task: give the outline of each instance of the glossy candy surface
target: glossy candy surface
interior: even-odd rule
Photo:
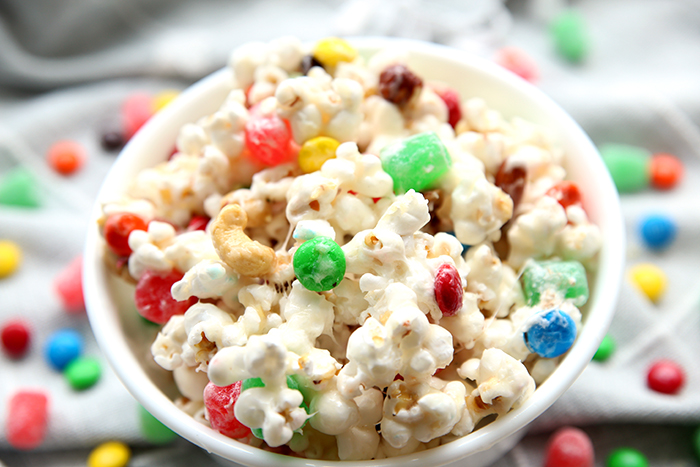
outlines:
[[[639,234],[645,245],[647,247],[653,250],[662,250],[668,247],[675,239],[677,232],[677,227],[675,222],[668,216],[661,214],[653,214],[645,217],[640,221],[639,228]]]
[[[61,300],[64,308],[67,312],[74,313],[84,311],[85,307],[82,284],[82,255],[79,255],[66,266],[54,279],[54,288]]]
[[[292,139],[291,131],[287,122],[276,115],[268,116],[257,115],[251,110],[251,115],[245,126],[245,139],[246,145],[252,157],[263,164],[271,166],[278,165],[289,161],[293,158],[294,152],[291,145]]]
[[[18,167],[13,169],[0,179],[0,204],[9,206],[30,207],[37,207],[41,205],[39,194],[39,188],[35,176],[27,169],[23,167]]]
[[[160,324],[165,324],[174,315],[179,315],[183,314],[194,304],[199,300],[195,296],[183,301],[178,301],[172,298],[171,289],[174,283],[182,279],[183,274],[175,270],[164,273],[160,273],[151,271],[147,271],[142,275],[137,284],[135,291],[135,303],[138,313],[143,317],[150,321]]]
[[[582,197],[577,184],[571,181],[563,181],[558,183],[546,192],[547,195],[556,199],[563,208],[565,209],[572,205],[582,205]]]
[[[588,52],[589,46],[589,42],[587,26],[583,17],[575,11],[567,10],[560,14],[552,23],[550,28],[556,51],[569,62],[576,63],[580,62],[584,59]]]
[[[599,150],[619,193],[629,193],[639,191],[649,186],[650,176],[650,154],[647,150],[634,146],[618,144],[608,144],[600,147]]]
[[[306,141],[302,146],[299,152],[298,159],[299,166],[304,173],[310,173],[321,169],[322,165],[328,160],[336,157],[336,151],[340,143],[331,137],[320,136]]]
[[[142,218],[134,214],[125,212],[126,213],[118,213],[110,215],[106,220],[104,226],[104,237],[107,244],[112,251],[118,256],[129,256],[132,251],[128,244],[128,240],[130,233],[134,230],[147,230],[147,224]]]
[[[463,295],[464,291],[459,273],[455,267],[448,263],[444,263],[437,269],[434,288],[435,297],[443,316],[453,316],[461,309],[463,302]]]
[[[242,382],[240,381],[231,385],[223,387],[216,386],[210,381],[206,386],[204,390],[204,403],[206,408],[207,418],[213,428],[223,434],[232,438],[242,438],[248,435],[251,431],[248,427],[239,422],[234,415],[234,406],[240,395],[241,391]]]
[[[166,444],[176,439],[178,435],[149,413],[146,409],[139,405],[139,417],[141,434],[151,443],[156,444]]]
[[[0,332],[0,337],[3,349],[6,354],[13,358],[19,358],[25,354],[29,347],[31,337],[31,333],[29,327],[24,321],[17,319],[4,323]]]
[[[10,276],[16,272],[20,265],[22,260],[22,252],[18,244],[12,241],[6,240],[0,240],[0,279]]]
[[[381,96],[388,101],[393,103],[400,107],[404,107],[416,97],[420,92],[423,86],[421,78],[414,74],[404,64],[395,64],[389,66],[382,71],[379,78],[378,90]]]
[[[61,371],[70,363],[81,355],[84,345],[83,337],[77,331],[70,329],[63,329],[53,333],[46,341],[44,349],[47,362],[54,368]]]
[[[5,435],[8,443],[16,449],[29,450],[38,447],[43,441],[46,433],[49,417],[49,399],[45,393],[37,391],[24,390],[16,393],[9,399],[7,409],[7,417],[5,421]]]
[[[623,447],[615,450],[608,456],[606,463],[606,467],[648,467],[648,461],[644,455],[638,450],[631,448]]]
[[[87,467],[125,467],[129,462],[131,455],[131,450],[126,444],[115,441],[111,441],[98,445],[89,455],[87,462]]]
[[[538,313],[528,320],[527,328],[524,333],[525,343],[529,350],[545,358],[553,358],[561,355],[567,351],[572,345],[576,337],[577,332],[575,323],[569,315],[557,309],[550,310]]]
[[[544,467],[593,467],[595,459],[593,444],[591,440],[586,433],[579,429],[574,427],[563,427],[555,432],[550,438],[546,450]]]
[[[346,268],[346,261],[344,253],[340,246],[329,237],[318,236],[303,243],[295,252],[293,258],[293,267],[297,278],[306,289],[317,292],[330,290],[335,287],[342,281]]]
[[[656,362],[649,368],[647,376],[647,384],[650,389],[665,394],[676,394],[681,390],[685,382],[685,371],[676,363],[669,360],[661,360]]]
[[[72,388],[76,390],[82,390],[93,386],[98,382],[102,374],[102,368],[99,360],[91,357],[78,357],[66,366],[64,370],[64,375]]]
[[[380,156],[383,170],[392,177],[394,184],[394,192],[401,195],[411,189],[419,191],[429,188],[433,185],[448,171],[452,164],[451,158],[445,146],[434,132],[424,132],[385,146],[380,152]]]
[[[313,57],[325,67],[334,67],[340,62],[351,62],[357,57],[358,53],[356,49],[345,40],[335,37],[328,37],[318,41],[313,50]]]
[[[549,260],[547,261],[533,261],[529,262],[522,276],[523,290],[529,306],[537,305],[544,293],[553,292],[564,299],[573,299],[574,306],[582,306],[588,301],[589,292],[585,269],[582,264],[576,261],[565,261]]]
[[[611,357],[615,350],[616,346],[615,342],[610,335],[606,335],[601,342],[599,347],[593,357],[593,360],[603,362],[607,360]]]
[[[651,183],[656,189],[667,190],[676,186],[683,177],[684,167],[681,161],[677,157],[670,154],[660,153],[652,155],[650,163],[650,173]]]
[[[649,298],[653,302],[657,302],[663,295],[666,289],[667,281],[666,275],[660,268],[653,264],[647,263],[639,264],[632,267],[629,272],[629,276],[633,284]]]
[[[125,139],[128,140],[150,119],[154,112],[153,98],[149,94],[143,93],[134,93],[125,100],[122,106],[122,121]]]
[[[68,140],[61,140],[52,144],[48,149],[46,158],[49,165],[58,173],[64,175],[69,175],[74,173],[80,169],[84,164],[87,157],[87,153],[84,147],[76,141]]]

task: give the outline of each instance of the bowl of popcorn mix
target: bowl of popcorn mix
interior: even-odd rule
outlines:
[[[149,412],[183,437],[221,458],[252,466],[367,465],[443,465],[468,457],[470,465],[486,465],[512,447],[527,425],[553,403],[581,373],[600,344],[612,317],[623,264],[623,229],[617,193],[595,147],[573,119],[535,87],[491,62],[439,45],[387,38],[323,39],[307,45],[292,37],[248,44],[234,49],[228,66],[191,87],[149,121],[127,144],[105,181],[96,204],[85,251],[84,286],[90,321],[99,344],[124,385]]]

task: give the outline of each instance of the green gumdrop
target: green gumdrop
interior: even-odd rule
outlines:
[[[619,193],[629,193],[638,191],[644,189],[649,185],[650,175],[650,153],[644,149],[629,145],[615,144],[607,144],[600,147],[599,150]]]
[[[424,132],[388,145],[379,152],[383,170],[393,178],[394,192],[401,195],[411,189],[419,191],[432,187],[451,167],[452,161],[446,147],[434,132]]]
[[[152,415],[143,407],[139,405],[139,415],[141,432],[145,439],[154,444],[165,444],[170,442],[177,438],[177,434],[171,430]]]
[[[39,198],[38,187],[36,180],[32,173],[27,169],[23,167],[17,167],[5,175],[0,181],[0,204],[4,205],[26,207],[39,207],[41,203]]]
[[[583,17],[577,13],[569,10],[562,13],[551,23],[551,32],[554,42],[555,48],[560,55],[570,62],[575,63],[582,61],[588,52],[589,44],[587,29]]]
[[[346,259],[342,249],[332,238],[319,236],[305,242],[295,251],[293,258],[293,266],[296,277],[304,287],[311,291],[319,292],[330,290],[335,287],[342,281],[346,268]]]
[[[589,296],[588,286],[585,269],[582,264],[576,261],[563,261],[551,260],[549,261],[533,261],[528,264],[522,276],[523,290],[529,306],[533,306],[538,304],[543,293],[549,290],[554,290],[561,294],[567,299],[573,299],[574,305],[581,306],[585,304]]]
[[[603,339],[599,347],[593,357],[593,360],[601,362],[608,360],[615,350],[616,346],[614,341],[610,335],[606,335]]]
[[[241,392],[245,391],[252,388],[265,387],[265,385],[261,378],[255,377],[257,378],[249,378],[243,381],[241,387]],[[303,387],[299,382],[296,375],[287,375],[286,380],[288,388],[300,391],[304,397]],[[254,436],[259,439],[264,439],[262,428],[253,428],[251,430]],[[307,414],[310,412],[306,402],[303,400],[299,407],[303,407]]]
[[[74,389],[79,390],[87,389],[97,383],[101,376],[102,372],[101,365],[97,359],[89,357],[79,357],[71,362],[64,370],[63,373],[69,383]]]
[[[648,467],[648,462],[645,456],[638,450],[631,448],[618,448],[610,454],[611,455],[607,458],[606,467]]]

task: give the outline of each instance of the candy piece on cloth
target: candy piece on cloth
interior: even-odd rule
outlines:
[[[653,302],[655,303],[659,300],[666,290],[667,280],[665,273],[656,265],[647,263],[638,264],[630,268],[629,275],[631,282]]]
[[[433,88],[435,92],[442,100],[445,104],[448,110],[448,122],[454,129],[463,116],[462,115],[460,104],[461,98],[458,92],[451,88],[438,86]]]
[[[641,238],[645,246],[653,250],[662,250],[666,248],[675,240],[677,233],[677,227],[675,222],[668,216],[661,214],[653,214],[645,217],[640,221],[638,230]]]
[[[294,157],[294,151],[292,145],[292,133],[288,122],[276,115],[267,116],[261,115],[257,115],[251,110],[251,115],[245,125],[245,142],[252,158],[266,165],[273,166],[289,162]]]
[[[126,98],[122,106],[121,113],[124,136],[127,141],[150,119],[154,112],[153,96],[145,93],[135,93]]]
[[[593,445],[591,440],[585,432],[575,427],[563,427],[554,432],[547,444],[544,467],[593,467],[595,458]]]
[[[614,352],[616,347],[615,341],[613,339],[610,335],[605,335],[601,342],[599,347],[593,356],[593,360],[600,362],[604,362],[610,358]]]
[[[341,143],[331,137],[320,136],[306,141],[302,146],[299,152],[298,159],[299,166],[304,173],[310,173],[320,170],[324,163],[328,160],[336,157],[336,150]]]
[[[313,52],[313,57],[325,67],[334,67],[341,62],[352,62],[358,55],[357,50],[345,40],[335,37],[328,37],[320,40],[316,43]]]
[[[582,197],[577,184],[571,181],[562,181],[555,185],[546,192],[547,195],[556,199],[563,208],[565,209],[572,205],[582,205]]]
[[[630,193],[639,191],[649,186],[650,176],[650,153],[645,149],[629,145],[615,144],[608,144],[600,146],[599,151],[606,165],[619,193]]]
[[[190,297],[186,300],[180,301],[175,300],[172,296],[171,291],[172,286],[183,278],[183,274],[174,270],[165,273],[161,273],[152,271],[146,271],[141,277],[136,285],[135,294],[135,303],[137,311],[141,316],[154,323],[163,324],[167,323],[170,318],[175,315],[182,315],[193,305],[199,300],[195,297]]]
[[[676,394],[681,390],[685,382],[685,372],[677,363],[669,360],[659,360],[649,368],[647,376],[647,384],[649,388],[657,392],[665,394]]]
[[[91,387],[99,381],[102,373],[102,368],[100,363],[96,358],[90,357],[78,357],[66,366],[63,373],[72,388],[76,390],[83,390]]]
[[[684,171],[684,167],[681,161],[674,155],[663,153],[656,153],[651,156],[650,167],[650,173],[651,183],[656,189],[667,190],[673,188],[679,183],[683,176]]]
[[[513,202],[513,207],[512,211],[515,212],[519,204],[522,197],[527,179],[527,172],[525,166],[517,163],[512,163],[507,159],[500,165],[495,177],[494,184],[504,192],[510,196]]]
[[[27,352],[31,339],[31,334],[29,326],[23,321],[18,319],[14,319],[3,324],[0,332],[0,336],[4,352],[9,356],[13,358],[20,358]]]
[[[231,385],[223,387],[216,386],[210,381],[206,386],[203,394],[206,413],[206,418],[214,429],[225,435],[235,439],[246,437],[251,431],[248,427],[239,422],[234,415],[234,406],[241,392],[242,381],[239,381]]]
[[[381,150],[380,155],[383,170],[389,174],[393,180],[395,194],[402,194],[410,190],[421,191],[434,185],[452,167],[452,160],[445,146],[435,132],[424,132],[395,142],[386,146]]]
[[[117,256],[129,256],[132,252],[128,242],[129,236],[133,230],[139,230],[147,231],[148,227],[145,221],[140,217],[131,213],[126,212],[122,213],[116,213],[108,216],[105,222],[103,235],[108,246]]]
[[[464,291],[461,278],[458,271],[452,264],[445,263],[438,267],[436,274],[434,288],[435,297],[443,316],[453,316],[462,308]]]
[[[337,286],[343,279],[346,268],[346,261],[344,253],[341,247],[329,237],[318,236],[303,243],[295,252],[293,258],[293,268],[299,282],[309,290],[317,292],[330,290]]]
[[[146,440],[153,444],[166,444],[171,442],[179,436],[148,412],[145,408],[140,405],[138,407],[139,413],[140,429],[141,433]]]
[[[47,361],[53,368],[62,371],[70,363],[81,355],[84,345],[84,339],[78,332],[72,329],[62,329],[50,335],[45,344],[44,350]]]
[[[82,255],[79,255],[71,261],[68,266],[61,271],[54,279],[54,289],[61,299],[64,309],[70,313],[75,313],[85,311],[85,305],[82,284]]]
[[[18,167],[13,169],[0,180],[0,204],[9,206],[28,207],[39,207],[41,204],[38,185],[35,177],[30,170],[23,167]]]
[[[423,85],[422,79],[413,73],[404,64],[395,64],[389,66],[382,71],[379,78],[379,91],[381,96],[388,101],[402,108],[406,106],[417,99],[422,89]]]
[[[572,299],[575,306],[582,306],[588,301],[589,292],[585,269],[582,264],[576,261],[565,261],[550,260],[546,261],[531,261],[527,264],[522,276],[523,290],[529,306],[537,305],[541,300],[543,295],[553,293],[560,299]]]
[[[47,429],[49,417],[49,398],[43,391],[21,390],[16,393],[9,399],[7,409],[7,416],[5,424],[5,435],[9,444],[16,449],[29,450],[36,448],[43,442]]]
[[[532,83],[536,82],[539,76],[539,71],[535,62],[527,53],[520,49],[515,47],[503,47],[496,52],[495,61],[496,63],[524,79]]]
[[[84,147],[76,141],[68,140],[61,140],[52,144],[49,148],[46,155],[47,161],[50,167],[61,175],[70,175],[78,171],[84,164],[87,157],[87,153]]]
[[[6,240],[0,240],[0,279],[8,277],[17,271],[22,261],[22,251],[18,244],[12,241]]]
[[[166,89],[155,94],[152,100],[153,111],[154,113],[158,112],[164,108],[180,95],[180,91],[173,89]]]
[[[648,467],[648,460],[641,452],[635,449],[626,447],[622,447],[615,450],[609,455],[606,461],[606,467]]]
[[[557,309],[536,313],[528,321],[525,326],[524,338],[527,348],[531,351],[545,358],[552,358],[560,356],[567,351],[573,344],[577,332],[576,325],[572,318],[566,313]]]
[[[106,151],[111,152],[117,151],[121,149],[125,144],[124,137],[121,132],[115,131],[106,131],[101,135],[100,142],[101,147]]]
[[[131,450],[126,444],[116,441],[110,441],[101,444],[90,452],[87,462],[87,467],[126,467],[131,457]]]
[[[555,49],[563,58],[572,63],[580,63],[588,53],[589,45],[588,29],[584,19],[578,12],[571,10],[566,10],[555,18],[552,22],[550,26],[551,35],[554,43]]]

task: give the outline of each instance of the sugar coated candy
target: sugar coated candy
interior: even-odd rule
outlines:
[[[61,140],[52,144],[49,148],[46,156],[48,164],[57,172],[62,175],[70,175],[78,171],[84,164],[87,157],[87,153],[84,147],[78,142],[71,140]]]
[[[87,467],[126,467],[131,457],[131,450],[126,444],[116,441],[110,441],[101,444],[90,452],[87,462]]]
[[[298,159],[299,166],[304,173],[310,173],[321,169],[322,165],[328,160],[336,157],[336,151],[340,143],[331,137],[320,136],[306,141],[302,146],[299,152]]]
[[[313,50],[313,57],[324,66],[334,67],[341,62],[351,62],[357,57],[358,53],[356,49],[345,40],[335,37],[328,37],[318,41]]]
[[[649,186],[650,174],[650,153],[646,150],[635,146],[618,144],[606,144],[599,148],[602,157],[609,171],[615,185],[619,193],[629,193],[639,191]]]
[[[297,278],[303,286],[309,290],[318,292],[330,290],[338,285],[343,279],[346,268],[346,261],[344,253],[341,247],[329,237],[318,236],[303,243],[295,252],[293,258],[293,267]]]
[[[102,373],[102,367],[100,363],[96,358],[90,357],[78,357],[66,366],[64,370],[64,375],[72,388],[76,390],[82,390],[94,386],[100,378]]]
[[[24,321],[18,319],[14,319],[3,324],[0,333],[0,337],[3,349],[7,355],[13,358],[19,358],[25,354],[29,346],[31,338],[31,335],[29,327]]]
[[[128,141],[150,118],[154,112],[153,100],[152,96],[146,93],[134,93],[125,100],[122,106],[122,121],[124,132],[124,136]]]
[[[665,394],[676,394],[681,390],[685,382],[685,372],[677,363],[669,360],[659,360],[649,368],[647,376],[647,384],[650,389]]]
[[[651,183],[656,189],[667,190],[673,188],[679,183],[683,176],[684,171],[684,167],[681,161],[674,155],[663,153],[657,153],[652,155],[650,165],[650,173]]]
[[[7,240],[0,240],[0,279],[10,276],[19,268],[22,258],[22,252],[19,246],[15,242]]]
[[[253,158],[266,165],[274,166],[291,161],[295,153],[292,144],[292,133],[288,122],[276,115],[264,116],[251,111],[251,115],[245,125],[245,138],[246,146]]]
[[[575,323],[571,317],[566,313],[557,309],[536,313],[528,320],[524,334],[525,343],[529,350],[545,358],[552,358],[557,357],[569,350],[575,340],[577,331]]]
[[[234,407],[241,392],[242,381],[239,381],[231,385],[223,387],[216,386],[211,381],[206,385],[203,395],[207,419],[212,427],[221,433],[234,439],[246,437],[251,431],[248,427],[239,422],[234,415]]]
[[[593,467],[595,459],[593,444],[591,440],[585,432],[575,427],[563,427],[555,432],[550,438],[546,450],[544,467]]]
[[[84,344],[83,337],[76,331],[72,329],[63,329],[53,333],[46,342],[44,350],[46,358],[49,364],[57,370],[61,371],[71,362],[80,356],[83,350]]]
[[[562,13],[553,20],[550,28],[556,51],[569,62],[576,63],[580,62],[584,59],[588,52],[589,46],[589,40],[587,26],[583,17],[575,11],[571,10],[567,10]]]
[[[6,438],[9,444],[16,449],[28,450],[36,448],[43,442],[47,429],[49,400],[45,393],[38,391],[23,390],[14,394],[8,401],[7,414],[5,429]]]
[[[424,132],[395,142],[386,146],[381,150],[380,155],[383,170],[392,177],[394,185],[394,192],[398,194],[404,193],[411,189],[419,191],[429,188],[437,182],[451,167],[452,161],[447,149],[437,135],[433,132]]]
[[[126,212],[122,213],[117,213],[109,215],[106,220],[104,226],[104,238],[109,248],[118,256],[128,256],[133,252],[129,246],[128,241],[130,233],[135,230],[141,230],[146,231],[148,227],[145,221],[140,217],[131,213]]]
[[[185,313],[191,306],[197,302],[197,297],[191,297],[187,300],[179,301],[175,300],[172,296],[171,291],[172,285],[182,279],[183,274],[175,270],[164,272],[145,271],[137,283],[134,296],[136,308],[140,315],[150,321],[161,324],[165,324],[174,315],[180,315]]]
[[[82,284],[82,255],[79,255],[70,262],[54,279],[54,288],[61,300],[64,308],[67,312],[74,313],[84,311],[85,307]]]
[[[615,350],[616,346],[615,342],[610,335],[606,335],[601,342],[596,352],[593,357],[593,360],[603,362],[607,360],[611,357]]]
[[[464,291],[459,273],[455,267],[451,264],[445,263],[438,268],[436,273],[434,289],[435,293],[435,297],[443,316],[453,316],[461,309],[463,302],[463,295]]]
[[[156,444],[166,444],[176,439],[178,435],[157,419],[143,407],[139,405],[139,417],[141,434],[151,443]]]
[[[629,272],[629,276],[633,284],[640,290],[653,302],[657,302],[662,296],[666,289],[667,281],[665,273],[656,265],[647,263],[639,264],[632,267]]]
[[[615,450],[609,455],[606,461],[606,467],[648,467],[648,460],[641,452],[635,449],[626,447],[622,447]]]
[[[0,204],[9,206],[28,207],[39,207],[41,204],[38,186],[35,176],[27,169],[23,167],[18,167],[13,169],[0,179]]]
[[[582,306],[588,301],[589,292],[585,269],[582,264],[576,261],[565,261],[549,260],[547,261],[532,261],[527,264],[522,276],[523,290],[529,306],[537,305],[544,294],[553,294],[560,299],[572,299],[575,306]]]
[[[663,214],[652,214],[643,218],[639,224],[639,230],[640,236],[646,246],[653,250],[662,250],[668,247],[675,239],[677,232],[676,223],[669,217]]]

